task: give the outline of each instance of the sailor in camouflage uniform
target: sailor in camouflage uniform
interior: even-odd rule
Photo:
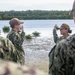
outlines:
[[[72,32],[71,31],[69,25],[65,23],[64,23],[60,26],[59,30],[60,28],[60,32],[62,36],[58,37],[57,33],[56,32],[56,24],[54,27],[53,31],[53,35],[54,41],[56,44],[51,50],[49,54],[49,75],[52,71],[54,59],[54,53],[56,46],[61,40],[65,39],[70,35],[68,34]]]
[[[63,40],[58,43],[55,49],[54,56],[53,66],[52,71],[53,74],[51,75],[75,75],[75,34]],[[75,2],[74,0],[73,6],[73,10],[72,10],[74,22],[75,22]]]
[[[22,45],[24,40],[25,34],[23,27],[22,25],[22,32],[20,32],[20,25],[24,23],[22,22],[17,18],[12,18],[9,23],[12,29],[7,36],[7,37],[13,44],[17,50],[17,57],[18,63],[22,64],[23,66],[25,62],[25,57],[24,59],[25,55]]]
[[[10,40],[6,38],[0,36],[0,59],[9,60],[10,61],[17,62],[17,55],[16,57],[17,53],[16,55],[16,50],[14,46]]]
[[[60,29],[60,34],[63,36],[58,37],[58,35],[56,31],[57,31],[56,25],[54,26],[53,33],[54,42],[57,43],[63,39],[67,39],[65,38],[68,37],[71,32],[70,27],[68,24],[64,23],[60,26],[59,31]]]

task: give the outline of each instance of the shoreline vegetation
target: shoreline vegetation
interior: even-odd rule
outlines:
[[[0,20],[10,20],[10,19],[15,17],[20,19],[23,20],[32,20],[36,19],[34,20],[41,19],[72,19],[72,15],[70,10],[59,11],[57,10],[52,10],[48,11],[44,10],[34,10],[20,11],[16,11],[12,10],[10,11],[0,11]]]

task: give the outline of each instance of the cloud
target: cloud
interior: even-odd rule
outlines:
[[[38,10],[36,9],[41,10],[53,10],[51,9],[56,10],[54,9],[61,10],[59,9],[63,10],[67,10],[71,9],[73,2],[73,0],[0,0],[0,10]]]

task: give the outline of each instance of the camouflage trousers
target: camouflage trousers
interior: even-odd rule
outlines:
[[[25,53],[23,52],[17,51],[17,55],[18,53],[17,58],[17,63],[21,64],[22,65],[26,64],[25,63]]]

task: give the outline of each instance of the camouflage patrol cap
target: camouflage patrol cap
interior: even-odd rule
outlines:
[[[59,27],[61,28],[62,26],[62,28],[70,30],[70,28],[68,24],[64,23]]]
[[[18,18],[12,18],[9,23],[11,25],[19,25],[24,23],[25,22],[21,22]]]

